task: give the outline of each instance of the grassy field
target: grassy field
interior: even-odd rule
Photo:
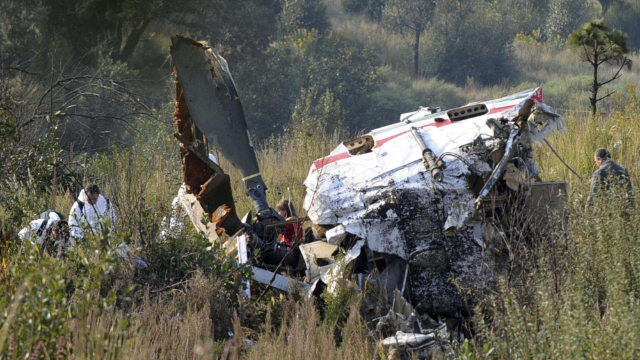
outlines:
[[[70,252],[65,259],[52,258],[18,242],[13,232],[48,207],[66,214],[77,195],[59,185],[12,181],[1,191],[9,196],[0,206],[0,219],[5,219],[0,244],[0,359],[97,359],[203,359],[226,358],[276,359],[358,359],[387,358],[368,320],[371,311],[383,312],[382,305],[370,296],[343,292],[324,298],[323,305],[272,292],[259,301],[241,297],[241,282],[249,276],[247,269],[224,257],[221,249],[206,250],[208,244],[189,228],[174,238],[158,240],[159,228],[182,181],[178,146],[173,137],[169,110],[160,113],[161,123],[143,123],[134,145],[126,149],[118,148],[69,164],[84,182],[95,181],[116,206],[119,218],[116,233],[93,239]],[[595,217],[583,210],[591,174],[595,169],[592,152],[602,146],[611,150],[614,160],[628,168],[636,190],[640,184],[640,102],[636,90],[640,75],[636,66],[610,87],[618,93],[604,103],[598,116],[590,117],[586,106],[590,70],[576,60],[576,54],[560,47],[539,42],[534,34],[520,34],[512,46],[521,78],[486,87],[469,80],[465,85],[450,84],[434,78],[414,78],[405,74],[412,65],[406,41],[363,18],[342,16],[338,0],[328,1],[334,30],[344,32],[373,48],[385,64],[378,69],[385,81],[373,98],[381,102],[392,97],[406,100],[409,112],[418,105],[452,107],[470,101],[492,99],[511,92],[542,85],[546,101],[564,116],[567,133],[554,133],[548,140],[583,179],[577,179],[545,145],[536,148],[537,162],[544,180],[566,179],[570,185],[571,232],[557,234],[513,255],[531,270],[514,278],[504,276],[495,292],[478,299],[473,318],[474,337],[455,347],[457,358],[517,359],[524,358],[600,359],[640,357],[640,243],[640,215],[637,208],[628,214],[615,202],[601,204],[603,216]],[[285,137],[274,137],[255,146],[271,204],[290,196],[302,217],[303,184],[313,160],[328,154],[337,144],[355,135],[343,131],[329,132],[292,127]],[[238,173],[223,157],[220,165],[230,175],[239,215],[253,208]],[[125,240],[151,265],[144,271],[138,271],[108,250]],[[397,121],[397,113],[392,118],[376,119],[381,125]],[[636,53],[630,57],[637,63],[640,59]]]
[[[384,358],[384,352],[368,334],[367,324],[359,311],[366,300],[356,295],[333,300],[330,315],[322,320],[313,304],[274,294],[257,303],[241,298],[237,284],[246,274],[235,270],[235,264],[214,251],[207,253],[205,242],[190,231],[177,238],[157,242],[158,225],[169,210],[169,204],[181,181],[177,145],[167,136],[141,138],[139,144],[128,151],[116,151],[88,159],[90,179],[97,180],[118,207],[120,218],[118,235],[93,240],[61,260],[41,255],[34,249],[16,247],[4,248],[2,293],[0,303],[5,310],[0,335],[0,352],[4,358],[19,358],[47,351],[49,357],[98,358],[214,358],[218,356],[279,359],[318,358],[371,358],[376,354]],[[537,160],[545,179],[567,179],[571,185],[571,236],[558,238],[523,255],[533,270],[519,283],[503,279],[500,291],[482,300],[475,313],[476,337],[457,349],[460,358],[637,358],[640,335],[638,328],[638,265],[639,214],[622,215],[613,204],[606,204],[608,217],[593,219],[582,210],[590,175],[594,168],[591,152],[602,145],[611,149],[615,160],[629,168],[635,187],[640,179],[638,170],[640,141],[635,135],[640,124],[640,105],[631,86],[627,95],[617,106],[617,110],[604,117],[591,118],[579,110],[565,113],[566,134],[554,134],[549,141],[583,177],[581,181],[567,170],[545,146],[537,148]],[[302,199],[302,184],[312,160],[327,153],[345,135],[318,133],[301,133],[264,143],[257,151],[272,202],[289,194],[299,206]],[[31,215],[48,206],[66,213],[74,194],[16,187],[24,206]],[[95,251],[105,243],[116,244],[123,239],[132,243],[152,266],[144,275],[115,259],[111,253]],[[224,159],[222,165],[232,176],[239,209],[249,209],[250,201],[243,195],[239,176]],[[229,341],[229,330],[237,335]],[[334,337],[336,326],[342,330]]]

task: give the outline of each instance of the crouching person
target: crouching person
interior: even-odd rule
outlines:
[[[50,234],[53,224],[64,219],[63,215],[53,210],[49,209],[41,213],[38,218],[30,222],[28,226],[20,230],[18,234],[19,238],[24,242],[29,241],[41,247],[46,239]]]
[[[63,215],[53,210],[46,210],[40,214],[39,218],[30,222],[28,226],[22,229],[18,234],[19,238],[24,242],[29,241],[38,245],[41,250],[55,256],[59,256],[66,252],[72,247],[73,243],[69,237],[69,228],[67,222],[63,219]]]
[[[43,245],[43,249],[51,255],[60,257],[65,255],[72,247],[73,243],[70,237],[69,224],[64,220],[60,220],[53,223],[51,227],[48,235],[45,239]]]
[[[73,205],[70,211],[68,223],[69,224],[72,238],[79,240],[84,239],[86,230],[94,236],[98,236],[110,230],[114,229],[116,221],[115,211],[111,202],[100,193],[99,187],[95,184],[88,184],[80,193],[77,200]]]

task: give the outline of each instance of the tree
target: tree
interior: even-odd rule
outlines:
[[[292,130],[294,129],[309,134],[318,129],[322,129],[332,131],[342,127],[342,113],[340,101],[335,98],[328,88],[323,94],[319,94],[317,86],[312,85],[310,89],[303,88],[300,92],[300,96],[297,100],[291,116],[292,118]]]
[[[494,85],[517,75],[517,69],[514,65],[514,57],[512,43],[517,29],[513,24],[517,21],[509,20],[509,16],[515,16],[515,11],[509,9],[510,13],[506,13],[507,6],[502,6],[495,4],[488,6],[485,0],[468,0],[466,1],[447,1],[439,3],[435,13],[434,18],[427,33],[429,41],[429,66],[431,73],[441,79],[461,85],[469,81],[474,81],[484,85]]]
[[[602,8],[602,14],[605,15],[607,14],[609,9],[612,4],[623,4],[624,2],[624,0],[598,0]]]
[[[384,10],[383,15],[385,25],[392,31],[405,35],[406,32],[411,33],[413,38],[414,66],[414,75],[418,77],[419,71],[419,49],[421,36],[426,29],[431,20],[436,4],[436,0],[390,0]]]
[[[375,21],[378,22],[382,19],[382,12],[385,6],[385,0],[344,0],[343,5],[344,8],[347,13],[356,13],[363,14]]]
[[[315,29],[321,34],[325,32],[330,26],[327,10],[326,6],[322,0],[282,0],[282,10],[278,17],[279,26],[285,35],[292,34],[299,29],[303,29],[310,30]]]
[[[378,84],[378,77],[374,61],[375,55],[367,48],[362,46],[352,39],[338,32],[329,32],[323,36],[316,31],[300,29],[297,32],[271,44],[267,52],[264,71],[257,73],[251,82],[245,82],[241,89],[246,90],[241,94],[250,130],[260,138],[268,137],[272,133],[279,133],[290,124],[292,114],[299,99],[307,101],[311,94],[323,95],[329,92],[334,102],[340,102],[341,117],[345,119],[345,126],[356,128],[368,120],[368,110],[371,103],[369,97],[375,90]],[[296,112],[301,113],[300,107]]]
[[[580,28],[571,33],[568,39],[568,45],[580,51],[580,57],[581,61],[589,63],[593,68],[593,80],[590,101],[592,115],[596,115],[598,102],[612,95],[615,92],[609,92],[606,96],[598,97],[598,90],[605,85],[614,81],[619,78],[624,67],[630,68],[633,62],[625,56],[629,52],[627,44],[627,36],[623,32],[616,30],[611,30],[604,24],[603,20],[594,20],[586,23]],[[599,67],[604,64],[618,66],[613,76],[607,80],[601,81],[599,78]]]
[[[569,35],[571,31],[579,26],[585,21],[591,19],[597,15],[596,7],[593,2],[582,0],[549,0],[545,11],[546,23],[544,29],[545,36],[550,39],[554,39],[558,36],[563,39]]]
[[[98,49],[95,53],[101,52],[109,54],[112,59],[123,62],[129,62],[148,28],[154,24],[164,24],[168,22],[177,25],[186,25],[189,30],[193,29],[192,24],[203,22],[206,13],[222,6],[231,0],[195,0],[187,2],[181,2],[172,0],[39,0],[47,5],[48,11],[45,30],[54,36],[56,40],[61,40],[69,44],[74,56],[83,58],[87,64],[97,60],[86,56],[92,50]],[[29,0],[33,2],[38,0]]]
[[[605,23],[611,24],[615,24],[615,28],[620,30],[628,35],[628,45],[631,51],[640,49],[640,20],[640,2],[628,2],[620,1],[612,4],[604,16],[605,16]]]

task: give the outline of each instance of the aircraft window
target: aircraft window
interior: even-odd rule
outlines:
[[[467,119],[483,115],[489,112],[487,108],[484,104],[475,104],[455,109],[449,110],[448,109],[447,114],[452,121],[458,121]]]

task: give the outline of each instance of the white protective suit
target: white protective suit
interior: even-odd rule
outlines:
[[[45,237],[49,229],[55,221],[63,220],[53,211],[49,213],[49,219],[38,219],[31,221],[28,226],[20,230],[18,234],[19,238],[23,241],[30,240],[38,245],[42,245]]]
[[[116,219],[115,210],[113,204],[100,193],[97,204],[91,204],[86,201],[84,188],[78,196],[78,200],[73,205],[70,211],[68,223],[69,223],[70,231],[72,237],[78,239],[83,239],[85,235],[85,228],[96,237],[107,229],[107,219],[109,231],[115,227]]]

